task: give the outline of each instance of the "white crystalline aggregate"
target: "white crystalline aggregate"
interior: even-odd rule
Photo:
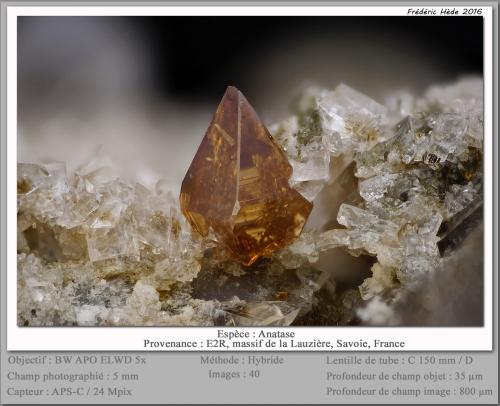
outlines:
[[[296,114],[271,128],[272,133],[287,155],[293,171],[289,184],[311,202],[326,188],[328,193],[345,187],[344,173],[353,170],[348,181],[358,195],[338,207],[336,227],[320,231],[306,231],[287,247],[273,254],[263,275],[271,277],[256,288],[251,300],[200,298],[193,293],[208,261],[211,274],[203,283],[214,282],[213,294],[219,294],[230,281],[234,289],[241,290],[238,280],[248,277],[248,270],[224,260],[215,244],[204,241],[193,234],[179,210],[177,199],[160,180],[154,190],[119,178],[114,164],[100,153],[68,177],[64,163],[43,164],[18,164],[18,324],[22,326],[52,326],[213,325],[286,326],[311,309],[325,289],[336,303],[327,309],[338,311],[340,321],[347,323],[357,317],[366,325],[392,325],[400,322],[393,306],[425,277],[441,267],[443,260],[439,248],[442,226],[482,204],[483,82],[478,78],[466,78],[450,85],[431,87],[421,96],[398,92],[388,96],[384,105],[342,83],[334,91],[310,87],[299,102]],[[371,275],[355,289],[349,289],[338,296],[330,275],[313,271],[322,253],[341,246],[354,256],[367,255],[374,258]],[[283,276],[287,271],[296,285],[282,291]],[[204,285],[196,294],[206,294]]]
[[[318,109],[323,123],[323,136],[328,149],[335,156],[343,154],[347,155],[356,152],[367,150],[376,143],[383,134],[387,108],[361,93],[344,84],[340,84],[334,91],[324,92],[318,100]]]

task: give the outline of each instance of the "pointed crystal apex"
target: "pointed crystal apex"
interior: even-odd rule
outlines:
[[[257,259],[289,244],[300,234],[313,205],[288,185],[292,170],[285,155],[241,92],[234,87],[228,86],[183,181],[180,196],[180,204],[183,213],[194,229],[204,237],[212,231],[234,259],[245,265],[250,265]]]

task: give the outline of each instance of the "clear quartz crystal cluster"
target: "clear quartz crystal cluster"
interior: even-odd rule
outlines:
[[[318,132],[310,131],[311,139],[331,154],[329,159],[342,158],[344,165],[332,165],[332,171],[345,169],[345,162],[353,162],[360,204],[342,203],[335,218],[340,226],[318,233],[303,233],[298,241],[279,254],[284,263],[293,266],[316,262],[320,253],[338,247],[346,248],[353,256],[368,255],[376,259],[370,271],[372,276],[364,280],[358,288],[364,303],[357,312],[361,322],[376,324],[396,324],[400,321],[394,311],[413,291],[421,288],[424,275],[442,269],[444,260],[477,223],[482,211],[483,86],[482,79],[468,78],[451,85],[430,87],[421,98],[414,98],[408,93],[398,93],[390,96],[384,106],[341,83],[334,91],[317,91],[309,111],[299,111],[296,117],[308,114],[310,120],[320,116],[321,128]],[[299,120],[292,118],[275,127],[275,133],[285,147],[301,145],[300,127],[289,125]],[[315,153],[302,161],[303,167],[316,165],[316,175],[323,174]],[[324,188],[335,188],[337,183],[327,176],[313,193],[318,194]],[[305,185],[318,179],[311,176],[299,179]],[[328,157],[323,162],[328,165]]]
[[[231,260],[208,240],[204,240],[193,233],[180,212],[177,201],[160,180],[152,191],[138,183],[131,183],[117,177],[112,164],[105,156],[99,156],[67,177],[65,164],[36,165],[18,163],[18,324],[22,326],[167,325],[271,325],[278,326],[291,324],[301,312],[305,312],[311,305],[321,272],[310,270],[289,270],[276,262],[264,261],[250,272]]]
[[[18,325],[25,326],[199,325],[257,326],[375,324],[395,325],[403,323],[404,317],[399,309],[429,280],[429,275],[446,272],[463,240],[482,219],[482,162],[483,132],[482,79],[467,78],[450,85],[432,87],[416,98],[405,92],[390,94],[382,104],[342,83],[332,91],[316,88],[308,89],[298,104],[296,114],[270,128],[275,139],[283,148],[293,169],[289,184],[309,201],[323,199],[348,179],[356,196],[345,200],[328,215],[332,217],[321,230],[306,229],[292,244],[246,267],[232,260],[224,250],[194,233],[181,215],[178,202],[160,180],[152,190],[138,183],[120,178],[111,161],[101,154],[72,173],[67,173],[64,163],[38,164],[18,163]],[[335,274],[319,265],[321,256],[339,248],[355,257],[368,258],[369,275],[351,286],[338,286]]]

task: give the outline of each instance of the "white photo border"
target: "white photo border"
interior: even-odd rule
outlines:
[[[383,341],[404,343],[403,347],[389,348],[392,351],[493,351],[493,131],[493,7],[473,5],[465,8],[462,3],[456,9],[461,10],[472,7],[481,9],[484,25],[484,230],[484,324],[480,327],[266,327],[259,328],[228,327],[18,327],[17,322],[17,185],[17,16],[402,16],[406,16],[409,8],[422,6],[269,6],[203,6],[199,5],[165,6],[30,6],[8,5],[7,10],[7,351],[166,351],[165,347],[145,347],[143,342],[197,342],[202,346],[168,348],[169,351],[235,351],[234,348],[206,348],[206,342],[210,339],[218,339],[220,332],[236,331],[250,335],[242,341],[254,341],[260,332],[294,331],[296,341],[308,341],[321,340],[332,342],[339,340],[353,343]],[[307,351],[382,351],[388,348],[354,346],[347,348],[308,348]],[[248,347],[237,351],[304,351],[304,348]],[[444,8],[434,4],[424,8],[437,10]]]

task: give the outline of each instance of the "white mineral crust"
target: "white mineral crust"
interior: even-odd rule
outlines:
[[[312,202],[324,190],[353,189],[354,193],[338,207],[335,224],[324,230],[307,230],[290,245],[249,271],[230,261],[214,245],[193,234],[179,210],[178,202],[160,180],[152,191],[137,182],[119,178],[113,163],[99,153],[87,164],[68,175],[64,163],[43,164],[18,163],[18,324],[22,326],[209,325],[286,326],[298,321],[302,324],[346,324],[358,319],[362,324],[393,325],[401,322],[396,309],[411,298],[411,293],[453,257],[460,234],[468,234],[467,222],[482,209],[483,102],[481,78],[468,78],[449,85],[432,87],[419,96],[402,91],[386,96],[386,106],[342,83],[332,91],[315,88],[306,91],[294,115],[272,127],[271,131],[288,156],[293,169],[290,184]],[[372,256],[371,276],[358,285],[337,293],[332,275],[314,267],[323,252],[341,248],[354,256]],[[351,179],[343,175],[352,171]]]

